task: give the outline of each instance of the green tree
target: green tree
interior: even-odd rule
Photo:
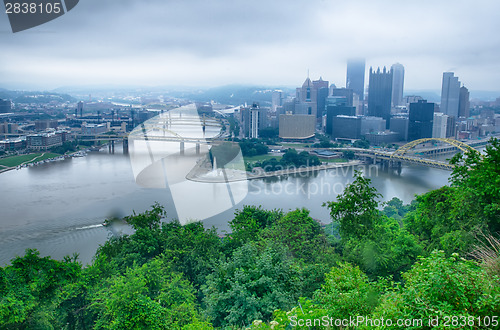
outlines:
[[[191,323],[200,321],[199,315],[196,309],[194,292],[192,286],[180,274],[172,272],[169,266],[161,259],[155,259],[139,267],[130,268],[123,276],[116,276],[109,279],[104,287],[93,298],[92,307],[98,316],[95,325],[95,329],[165,329],[178,328]]]
[[[339,223],[339,229],[342,239],[347,240],[351,238],[360,239],[369,238],[373,238],[375,226],[380,219],[379,214],[377,209],[378,205],[377,198],[381,196],[376,191],[376,189],[370,186],[370,179],[364,177],[360,171],[355,171],[355,180],[345,188],[344,192],[337,197],[337,201],[333,202],[328,202],[322,205],[329,207],[332,220]]]
[[[390,291],[385,294],[373,317],[381,317],[395,319],[423,320],[424,326],[428,324],[428,319],[438,317],[442,326],[446,318],[456,317],[457,325],[470,317],[497,315],[500,308],[500,289],[498,276],[491,279],[475,262],[465,260],[454,253],[451,257],[446,257],[444,251],[434,251],[427,258],[422,258],[408,272],[403,274],[404,284],[395,291]],[[474,327],[466,323],[462,328],[478,328],[477,319]],[[406,329],[421,329],[422,326],[404,327],[403,328]]]
[[[219,264],[207,278],[206,285],[203,289],[205,295],[204,302],[206,308],[205,312],[215,327],[223,327],[232,325],[242,327],[250,324],[253,320],[260,319],[266,321],[270,319],[274,310],[290,308],[298,297],[299,286],[298,275],[292,261],[287,255],[287,251],[281,246],[276,244],[259,249],[255,243],[248,243],[236,250],[231,258],[226,261],[221,260]]]

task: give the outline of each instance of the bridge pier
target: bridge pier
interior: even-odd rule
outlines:
[[[113,153],[114,155],[114,140],[110,140],[112,141],[108,144],[108,149],[109,153]]]
[[[123,140],[123,152],[124,154],[128,154],[129,150],[128,139],[126,138],[124,139]]]
[[[184,142],[180,142],[180,154],[183,155],[184,155],[184,149],[185,151]]]

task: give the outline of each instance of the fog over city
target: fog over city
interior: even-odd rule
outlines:
[[[140,1],[122,0],[82,0],[73,10],[50,22],[29,30],[12,34],[6,13],[0,13],[0,88],[29,88],[51,89],[63,86],[115,85],[126,86],[213,86],[228,84],[248,84],[294,86],[301,84],[309,71],[311,78],[323,78],[339,86],[345,85],[346,60],[351,57],[365,57],[367,67],[388,66],[399,61],[405,66],[405,90],[440,90],[443,71],[453,71],[470,90],[500,91],[500,37],[499,2],[490,0],[470,1],[421,1],[410,3],[406,1],[337,1],[331,0],[287,1],[157,0]]]

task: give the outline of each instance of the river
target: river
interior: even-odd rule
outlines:
[[[37,248],[43,256],[49,255],[58,259],[76,252],[83,263],[89,263],[96,250],[112,233],[110,229],[101,225],[107,217],[121,217],[146,210],[156,201],[165,206],[169,220],[177,217],[170,189],[144,188],[136,184],[129,157],[121,152],[121,147],[117,146],[115,154],[109,154],[106,148],[98,152],[90,152],[87,156],[10,171],[0,174],[0,208],[2,216],[0,222],[0,264],[4,265],[17,255],[23,255],[26,248]],[[353,168],[341,168],[313,173],[292,175],[282,178],[261,179],[248,181],[248,192],[241,202],[221,213],[204,220],[205,227],[215,226],[221,232],[230,230],[227,223],[232,218],[236,209],[240,209],[245,205],[260,205],[264,208],[289,210],[304,207],[311,211],[311,216],[326,223],[330,222],[328,210],[322,204],[335,198],[347,183],[352,182]],[[417,166],[404,166],[401,173],[385,172],[375,167],[365,168],[365,174],[372,179],[373,186],[383,195],[384,201],[396,196],[408,204],[416,195],[446,185],[450,172],[443,170]],[[123,227],[112,230],[126,233],[130,232],[129,228]],[[192,207],[204,208],[203,203]]]

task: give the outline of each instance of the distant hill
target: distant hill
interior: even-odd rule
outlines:
[[[67,94],[62,94],[50,92],[28,91],[14,91],[0,88],[0,98],[12,100],[15,103],[48,103],[52,101],[65,102],[75,102],[76,100],[71,96]]]
[[[291,92],[291,89],[282,87],[257,86],[237,85],[226,85],[224,86],[217,87],[190,93],[183,93],[182,97],[200,102],[204,102],[215,101],[222,104],[238,105],[246,103],[250,104],[257,101],[261,106],[270,106],[272,101],[272,92],[277,89],[287,92]]]

